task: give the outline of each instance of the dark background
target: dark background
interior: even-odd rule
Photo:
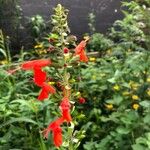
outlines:
[[[82,38],[82,34],[89,32],[88,23],[88,14],[92,12],[96,15],[96,30],[97,32],[106,33],[107,29],[112,25],[115,20],[123,18],[120,10],[121,0],[20,0],[19,4],[22,10],[22,22],[21,20],[22,25],[21,28],[17,29],[16,30],[11,27],[10,18],[12,13],[6,13],[2,21],[2,17],[1,19],[0,24],[0,28],[2,28],[6,34],[12,38],[13,43],[13,45],[12,43],[13,48],[18,49],[23,45],[27,47],[31,44],[27,44],[30,42],[29,34],[26,29],[26,25],[27,17],[31,17],[38,14],[42,16],[45,20],[49,20],[50,19],[50,15],[53,13],[53,9],[58,3],[62,4],[65,8],[69,9],[69,26],[71,30],[71,34],[75,34],[78,38]],[[3,8],[5,9],[13,12],[13,7],[9,6],[11,7]]]

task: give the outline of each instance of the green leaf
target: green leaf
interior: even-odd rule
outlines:
[[[114,77],[107,80],[107,81],[111,83],[116,83],[116,81]]]
[[[113,95],[113,99],[106,101],[108,102],[115,105],[119,105],[123,100],[123,97],[119,95]]]
[[[37,124],[37,122],[36,122],[31,119],[24,117],[20,117],[18,118],[13,118],[6,122],[0,125],[0,128],[4,128],[3,127],[11,124],[17,122],[26,122],[34,124],[38,125]]]
[[[132,145],[133,150],[146,150],[145,147],[139,144],[136,144]]]
[[[141,102],[140,101],[140,105],[146,108],[150,108],[150,101],[146,100]]]
[[[122,126],[119,127],[115,130],[120,134],[127,134],[131,131],[130,130]]]
[[[144,123],[148,123],[149,125],[150,121],[150,113],[148,113],[144,118],[144,120],[143,118]]]
[[[15,100],[10,103],[21,103],[19,104],[24,105],[31,109],[33,112],[36,112],[36,110],[34,106],[31,102],[25,100],[19,99],[17,100]]]
[[[6,54],[5,50],[4,50],[0,48],[0,53],[2,53],[5,58],[7,58],[7,54]]]

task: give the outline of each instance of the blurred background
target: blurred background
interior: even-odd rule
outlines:
[[[122,14],[120,8],[121,4],[121,0],[72,0],[74,1],[66,0],[31,0],[33,1],[25,0],[0,0],[0,29],[2,29],[4,34],[10,37],[11,46],[14,51],[18,51],[23,45],[26,49],[31,48],[34,40],[34,36],[33,35],[38,33],[31,33],[34,32],[42,32],[40,30],[49,31],[50,27],[50,17],[53,12],[53,8],[59,3],[69,10],[69,14],[68,18],[69,26],[71,30],[71,33],[75,35],[80,39],[82,38],[83,34],[90,32],[88,24],[90,19],[88,18],[93,17],[95,26],[97,32],[105,33],[109,27],[111,27],[114,21],[122,18]],[[34,25],[39,23],[40,29]],[[32,19],[35,18],[35,20]]]

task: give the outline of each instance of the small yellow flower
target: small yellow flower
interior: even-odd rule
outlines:
[[[0,64],[4,65],[9,63],[8,62],[7,60],[2,60],[1,62],[0,60]]]
[[[46,55],[47,51],[46,48],[45,50],[44,48],[43,53],[45,53]]]
[[[34,46],[35,49],[40,48],[38,49],[43,48],[43,44],[38,44]]]
[[[130,86],[133,90],[137,90],[139,86],[139,84],[132,81],[131,80],[129,84]]]
[[[140,98],[136,95],[132,95],[132,99],[134,100],[138,100]]]
[[[134,110],[138,110],[139,106],[140,108],[139,104],[133,104],[133,106],[132,106]]]
[[[131,52],[132,50],[133,49],[128,49],[128,52]]]
[[[121,88],[117,85],[116,84],[113,88],[114,90],[119,91],[120,89]]]
[[[89,61],[94,62],[96,61],[96,58],[95,57],[91,57],[90,56]]]
[[[56,83],[54,82],[48,82],[49,85],[54,85]]]
[[[150,89],[149,90],[148,88],[147,93],[150,97]]]
[[[35,45],[34,48],[37,49],[38,47],[38,45]]]
[[[148,81],[150,84],[150,77],[148,77],[147,79],[147,83]]]
[[[105,104],[105,107],[110,110],[114,109],[113,108],[113,104]]]

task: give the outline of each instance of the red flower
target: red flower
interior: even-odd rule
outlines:
[[[83,104],[87,101],[82,97],[80,97],[79,99],[79,103]]]
[[[69,51],[69,49],[65,47],[63,50],[66,55]]]
[[[44,137],[47,138],[48,138],[48,135],[51,130],[53,133],[53,140],[56,147],[58,147],[62,145],[62,130],[60,126],[63,122],[64,120],[62,116],[61,118],[59,118],[53,122],[51,123],[50,124],[47,128],[47,129],[44,130]]]
[[[60,147],[62,144],[62,131],[61,127],[57,126],[59,127],[55,128],[55,130],[53,130],[53,140],[56,147]]]
[[[42,70],[41,68],[51,64],[51,61],[46,59],[42,59],[40,60],[36,60],[28,61],[23,64],[22,65],[22,69],[27,70],[33,69],[34,73],[34,81],[36,85],[41,86],[44,84],[42,83],[46,81],[46,73],[42,71]]]
[[[42,89],[38,98],[38,100],[43,100],[47,98],[48,98],[49,94],[49,93],[54,94],[56,91],[54,87],[46,83],[43,83],[42,88]]]
[[[34,69],[36,67],[40,67],[38,68],[44,67],[50,65],[51,65],[51,61],[47,59],[42,59],[40,60],[36,60],[28,61],[22,64],[22,69],[27,70]]]
[[[34,83],[39,86],[42,86],[43,84],[46,80],[46,72],[44,72],[40,69],[42,68],[36,67],[34,69]]]
[[[79,55],[80,59],[80,61],[84,62],[88,62],[88,58],[85,51],[86,41],[81,41],[77,47],[75,49],[75,55]]]
[[[64,97],[62,100],[61,105],[60,103],[60,108],[62,111],[62,115],[65,121],[70,122],[72,119],[70,113],[70,107],[71,107],[68,97]]]
[[[42,59],[40,60],[35,60],[26,62],[23,64],[22,65],[22,69],[27,70],[28,70],[32,69],[34,72],[34,81],[36,85],[42,87],[42,89],[38,98],[38,100],[43,100],[47,98],[48,98],[50,92],[52,94],[56,92],[54,87],[51,87],[53,86],[47,84],[46,82],[45,84],[46,78],[46,72],[42,71],[42,67],[44,67],[51,64],[51,61],[47,59]]]

